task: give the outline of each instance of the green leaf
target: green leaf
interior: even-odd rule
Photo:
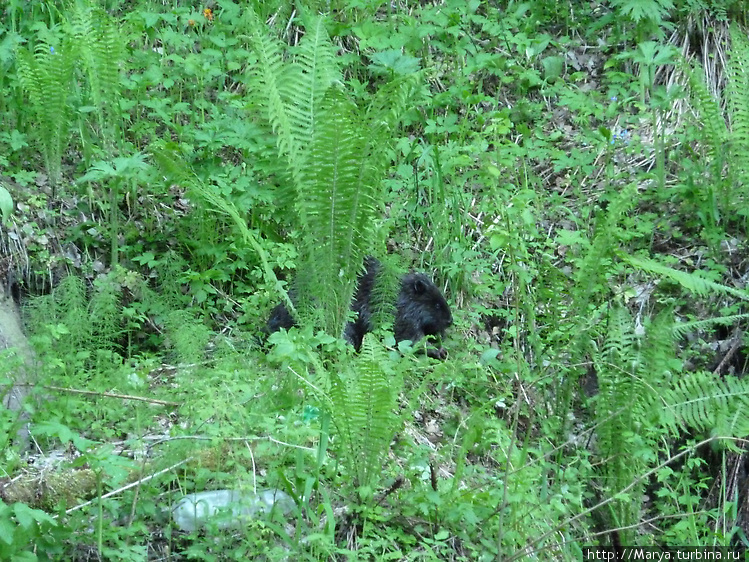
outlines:
[[[158,262],[154,253],[149,251],[139,256],[134,257],[133,260],[134,261],[141,264],[141,265],[146,264],[150,267],[154,267]]]
[[[13,130],[9,136],[9,142],[12,150],[17,151],[24,147],[28,146],[28,143],[26,141],[26,135],[22,133],[17,130]]]
[[[698,271],[691,273],[678,270],[671,268],[651,259],[632,256],[623,253],[619,253],[620,258],[635,268],[652,273],[659,276],[667,278],[688,290],[702,297],[712,293],[716,293],[729,294],[743,300],[749,300],[749,293],[745,291],[740,290],[708,280],[700,276]]]
[[[0,183],[0,215],[4,224],[7,221],[11,214],[13,210],[13,201],[11,196],[8,190]]]
[[[590,248],[590,240],[584,235],[586,234],[579,231],[573,231],[562,229],[557,234],[556,241],[557,245],[572,246],[580,245],[585,248]]]
[[[32,431],[35,436],[44,436],[57,437],[61,442],[65,443],[72,442],[79,451],[86,451],[94,442],[80,436],[68,427],[56,421],[47,421],[41,422],[35,425]]]
[[[13,510],[16,518],[20,526],[27,529],[35,523],[48,523],[52,525],[57,525],[57,521],[43,510],[38,509],[34,509],[23,503],[18,502],[13,505]]]
[[[9,545],[12,545],[14,541],[14,534],[16,529],[10,519],[6,518],[2,518],[0,521],[0,541],[1,541]]]
[[[369,67],[373,72],[382,73],[386,73],[391,72],[398,75],[406,75],[415,73],[420,70],[420,59],[402,54],[399,50],[391,49],[370,55],[372,63]]]
[[[619,10],[622,14],[631,18],[634,22],[638,22],[642,20],[652,20],[653,22],[660,23],[667,12],[673,8],[673,3],[669,0],[615,0],[611,4]]]
[[[481,354],[480,359],[480,364],[485,365],[489,364],[493,361],[499,356],[500,350],[493,348],[488,348]]]
[[[543,59],[542,63],[544,70],[544,78],[547,80],[552,80],[561,76],[564,69],[564,62],[562,58],[558,56],[548,56]]]

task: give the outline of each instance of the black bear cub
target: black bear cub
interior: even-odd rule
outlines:
[[[396,341],[410,340],[415,343],[425,336],[441,336],[453,321],[449,307],[439,288],[425,275],[420,273],[411,273],[402,277],[400,289],[395,306],[394,333]],[[359,277],[355,294],[351,307],[356,314],[355,320],[347,324],[343,336],[359,351],[365,334],[373,330],[373,292],[375,281],[381,266],[378,260],[372,257],[367,257],[364,262],[365,270]],[[294,319],[283,304],[279,304],[273,310],[267,324],[267,332],[274,332],[282,328],[288,329],[294,325]],[[447,356],[446,351],[441,348],[428,350],[428,356],[443,359]]]

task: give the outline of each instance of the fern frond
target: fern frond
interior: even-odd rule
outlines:
[[[709,159],[713,161],[723,161],[724,145],[728,136],[728,130],[718,101],[709,93],[701,66],[690,67],[685,65],[689,84],[692,103],[699,116],[699,122]]]
[[[371,194],[372,186],[363,184],[362,170],[366,165],[366,155],[361,152],[364,140],[360,131],[355,126],[355,107],[341,93],[332,88],[326,97],[325,107],[320,111],[318,122],[309,151],[307,181],[301,185],[296,207],[302,229],[306,235],[300,254],[306,258],[307,266],[300,277],[318,287],[312,294],[325,294],[331,301],[327,306],[330,314],[325,323],[325,329],[336,336],[342,333],[357,274],[364,257],[363,248],[368,248],[367,239],[372,231],[374,205]],[[366,218],[366,226],[362,226],[362,217]]]
[[[424,72],[419,72],[398,77],[380,88],[374,95],[372,101],[366,111],[366,120],[373,133],[372,138],[380,138],[384,136],[393,136],[397,127],[407,111],[414,107],[414,100],[420,87],[423,83]]]
[[[675,357],[675,342],[676,332],[674,325],[673,313],[671,309],[667,309],[660,312],[651,322],[647,329],[647,335],[642,344],[643,364],[647,371],[647,382],[659,388],[662,384],[669,384],[674,374],[680,372],[682,367],[681,361]]]
[[[334,48],[325,30],[322,18],[309,19],[305,34],[297,48],[292,62],[286,64],[283,57],[283,47],[280,41],[268,35],[256,16],[250,12],[248,22],[251,32],[251,42],[259,62],[251,71],[251,84],[254,95],[261,99],[276,137],[279,152],[285,159],[296,185],[303,184],[307,161],[308,150],[317,126],[317,118],[325,93],[333,82],[342,80],[337,65]]]
[[[106,124],[113,125],[121,89],[119,75],[125,54],[124,42],[113,19],[100,7],[87,5],[83,1],[74,5],[68,21],[68,33],[75,41],[86,77],[92,104],[96,109],[102,134],[107,134],[109,143],[113,144],[112,131],[106,131]]]
[[[384,348],[376,344],[373,338],[365,336],[360,354],[354,362],[353,369],[344,376],[334,374],[330,392],[333,421],[341,437],[339,449],[343,458],[350,466],[359,486],[370,486],[382,473],[382,463],[389,449],[390,443],[401,422],[395,412],[396,403],[402,384],[390,370],[386,369],[387,357]]]
[[[579,296],[584,308],[587,308],[587,302],[591,295],[600,290],[604,283],[603,277],[608,270],[607,263],[621,237],[619,223],[625,213],[631,209],[637,199],[637,184],[631,184],[624,187],[620,194],[609,205],[604,219],[597,225],[595,235],[591,244],[578,269],[576,285],[581,288],[582,292]]]
[[[392,325],[396,309],[395,305],[401,286],[400,281],[405,272],[401,266],[397,263],[397,257],[387,256],[382,256],[380,260],[380,265],[371,294],[370,301],[370,307],[372,315],[372,322],[374,326],[383,326]]]
[[[287,113],[284,92],[284,84],[290,73],[283,59],[283,48],[280,41],[266,33],[263,26],[252,10],[247,9],[247,23],[250,29],[250,41],[258,60],[257,64],[249,68],[250,84],[253,95],[260,99],[263,106],[267,112],[272,129],[276,136],[277,146],[280,154],[290,161],[294,161],[298,156],[300,148],[300,143],[293,135],[294,128],[291,117]]]
[[[743,320],[749,319],[749,314],[738,314],[711,318],[703,320],[681,323],[672,325],[672,329],[675,337],[681,337],[690,332],[697,331],[707,330],[711,329],[717,325],[726,326],[734,325]]]
[[[602,352],[593,354],[598,375],[600,392],[596,399],[596,415],[599,421],[599,448],[602,459],[600,467],[601,487],[613,493],[626,487],[630,490],[628,498],[614,498],[609,502],[612,524],[626,528],[637,523],[641,507],[642,481],[634,488],[628,484],[637,481],[637,475],[647,472],[655,461],[653,451],[657,449],[656,443],[665,436],[667,429],[679,434],[685,429],[710,432],[722,437],[743,437],[749,434],[749,380],[727,377],[723,379],[704,372],[685,374],[675,354],[673,338],[675,331],[670,311],[661,312],[644,330],[635,331],[635,324],[624,306],[611,309],[606,329],[606,338]],[[632,540],[631,536],[623,535],[623,540]]]
[[[316,130],[316,118],[321,108],[327,91],[336,82],[340,83],[343,79],[339,70],[334,47],[326,31],[322,17],[304,17],[305,33],[296,49],[292,51],[294,61],[292,66],[298,74],[298,81],[292,86],[284,89],[287,104],[299,110],[299,117],[297,134],[304,147]]]
[[[75,58],[70,40],[66,39],[59,46],[44,42],[37,44],[33,54],[27,49],[19,47],[17,59],[19,82],[28,95],[38,124],[36,130],[41,144],[47,171],[54,186],[58,183],[61,177],[61,163],[62,155],[69,140],[68,133],[71,118],[73,74]]]
[[[382,464],[400,421],[395,412],[396,403],[400,388],[394,381],[394,375],[383,367],[388,364],[384,348],[380,344],[376,344],[373,337],[364,337],[361,353],[355,364],[360,387],[359,402],[361,410],[365,412],[364,441],[366,454],[365,471],[363,483],[368,484],[375,478],[382,474]]]
[[[357,273],[373,245],[378,196],[387,160],[386,148],[393,129],[401,118],[418,81],[415,77],[401,80],[382,90],[366,114],[362,115],[341,89],[342,79],[335,54],[335,49],[326,32],[322,17],[305,17],[305,35],[296,48],[287,48],[292,59],[286,62],[281,42],[269,36],[253,13],[248,18],[252,47],[259,61],[251,73],[252,97],[260,100],[276,139],[279,156],[286,162],[294,193],[294,208],[302,236],[299,243],[300,266],[295,282],[300,312],[305,319],[337,337],[341,334],[348,315]]]
[[[658,413],[661,409],[653,406],[660,396],[662,389],[671,386],[674,372],[681,370],[681,364],[675,356],[671,326],[671,314],[667,311],[658,316],[644,331],[636,330],[634,321],[625,307],[616,305],[610,310],[602,352],[593,354],[599,385],[599,393],[596,399],[596,414],[599,424],[599,450],[603,460],[600,470],[603,488],[612,492],[622,489],[644,471],[652,460],[652,451],[656,441],[665,431]],[[638,521],[641,505],[639,501],[616,498],[611,503],[611,516],[615,525],[627,527]],[[639,484],[632,494],[638,499],[643,486]]]
[[[735,176],[744,186],[749,185],[749,41],[744,30],[732,23],[729,30],[731,39],[731,47],[727,67],[727,99],[731,128],[731,144],[729,149],[731,156],[729,160]]]
[[[745,378],[726,377],[722,378],[707,372],[697,372],[681,377],[672,388],[663,388],[660,396],[665,422],[675,431],[685,428],[692,428],[701,431],[709,431],[721,436],[732,436],[742,438],[749,435],[749,379]]]
[[[620,306],[615,306],[610,309],[609,314],[606,335],[606,339],[603,348],[605,357],[611,364],[618,365],[624,365],[630,360],[635,338],[632,319],[626,309]]]
[[[678,270],[669,267],[648,258],[644,258],[632,256],[623,253],[619,253],[619,257],[624,261],[636,268],[659,276],[668,278],[672,281],[677,283],[686,289],[698,295],[703,297],[713,293],[729,294],[743,300],[749,300],[749,292],[719,284],[701,277],[696,273],[691,273]]]

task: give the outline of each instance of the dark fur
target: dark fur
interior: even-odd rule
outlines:
[[[274,307],[266,325],[266,333],[273,333],[283,328],[288,330],[295,325],[294,319],[288,309],[283,303],[280,303]]]
[[[413,273],[402,277],[401,288],[396,305],[396,313],[394,325],[394,333],[396,341],[410,340],[414,343],[426,336],[442,336],[444,332],[452,323],[452,316],[448,305],[441,292],[426,275],[418,273]]]
[[[372,317],[372,293],[374,288],[376,276],[378,275],[381,265],[379,261],[370,256],[364,260],[365,272],[358,277],[357,287],[351,307],[355,314],[355,320],[348,323],[345,329],[344,334],[345,339],[353,345],[358,352],[361,347],[364,334],[371,332],[374,328]]]
[[[453,321],[449,306],[438,287],[425,275],[420,273],[410,273],[401,278],[401,286],[395,307],[394,333],[396,342],[409,340],[415,343],[426,336],[441,336]],[[381,266],[378,260],[369,256],[365,261],[365,272],[359,276],[357,288],[351,308],[356,314],[355,320],[347,324],[343,336],[359,351],[364,335],[374,329],[373,323],[372,296],[376,278]],[[273,309],[267,324],[267,332],[274,332],[282,328],[291,328],[294,324],[294,320],[285,305],[279,304]],[[444,358],[447,353],[442,349],[428,351],[429,356]]]

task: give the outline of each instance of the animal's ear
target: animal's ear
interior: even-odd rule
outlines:
[[[414,293],[419,294],[425,293],[427,291],[428,287],[427,283],[422,279],[418,277],[415,277],[412,282],[412,286]]]

